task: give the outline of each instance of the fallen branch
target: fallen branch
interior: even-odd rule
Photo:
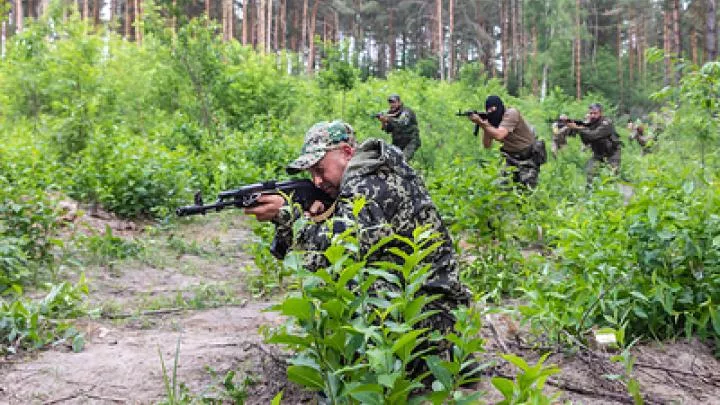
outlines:
[[[181,312],[187,310],[187,308],[169,308],[167,309],[149,310],[132,313],[108,314],[102,317],[109,319],[124,319],[133,317],[138,316],[154,316],[173,313]]]
[[[505,354],[511,353],[507,346],[504,342],[500,336],[491,319],[489,315],[485,315],[485,321],[486,323],[489,327],[492,333],[494,338],[499,345]]]

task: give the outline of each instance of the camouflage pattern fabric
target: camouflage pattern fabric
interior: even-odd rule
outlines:
[[[402,150],[406,160],[410,160],[413,156],[415,152],[421,145],[418,124],[415,113],[408,107],[402,106],[400,110],[390,115],[389,121],[383,125],[383,130],[391,134],[392,140],[392,144]]]
[[[441,289],[448,299],[458,302],[466,302],[470,296],[466,288],[459,282],[458,265],[449,234],[421,179],[403,158],[399,150],[378,139],[369,139],[358,147],[345,172],[340,189],[334,213],[328,220],[318,223],[306,223],[297,233],[294,241],[291,229],[296,215],[290,207],[284,207],[274,222],[276,226],[276,237],[296,250],[304,251],[305,268],[314,271],[329,265],[323,253],[330,244],[330,235],[344,231],[348,222],[352,220],[352,200],[358,197],[365,197],[366,203],[356,219],[360,230],[360,250],[362,254],[384,237],[394,234],[410,238],[415,228],[424,225],[441,235],[443,244],[429,255],[424,262],[431,264],[432,274],[426,286],[435,293]],[[387,247],[370,255],[369,261],[399,261],[398,257],[388,252]]]
[[[289,174],[294,174],[309,168],[319,161],[327,152],[343,142],[352,146],[356,146],[353,127],[341,121],[334,121],[332,122],[321,122],[314,125],[306,132],[301,154],[297,159],[289,164],[286,169]]]
[[[583,143],[590,145],[593,153],[592,157],[587,163],[585,168],[588,184],[592,183],[593,178],[597,175],[599,167],[604,164],[608,164],[616,174],[619,170],[621,159],[621,143],[611,120],[603,117],[596,121],[591,123],[586,127],[578,130],[582,139]]]
[[[431,265],[431,275],[421,291],[427,294],[442,294],[442,298],[432,303],[431,308],[442,309],[441,313],[428,318],[415,327],[426,327],[444,332],[450,331],[455,323],[450,310],[469,303],[472,295],[459,280],[459,265],[456,259],[449,234],[421,179],[407,163],[399,149],[391,146],[381,140],[370,139],[359,146],[345,171],[334,213],[328,220],[319,223],[307,222],[297,231],[293,240],[292,226],[297,214],[289,207],[283,208],[274,222],[276,226],[276,240],[304,253],[304,266],[312,272],[329,265],[323,253],[330,245],[330,235],[342,232],[347,228],[346,224],[352,219],[352,200],[361,196],[367,200],[357,219],[360,238],[360,255],[366,254],[370,247],[386,236],[395,234],[410,238],[414,229],[421,225],[429,225],[430,229],[440,234],[443,243],[422,262]],[[402,245],[387,245],[369,256],[369,262],[380,261],[401,262],[400,258],[388,251],[392,247],[407,248]],[[372,289],[387,289],[395,291],[398,287],[383,280],[375,283]],[[440,350],[448,350],[447,345]]]
[[[531,156],[527,158],[523,158],[520,156],[503,152],[506,159],[506,166],[509,168],[515,168],[510,170],[503,170],[503,176],[509,176],[511,170],[512,172],[512,176],[513,182],[523,185],[530,188],[533,188],[537,186],[539,174],[539,168],[534,160]]]

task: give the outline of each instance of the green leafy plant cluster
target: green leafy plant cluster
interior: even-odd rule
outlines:
[[[370,263],[358,251],[357,229],[352,227],[336,237],[325,253],[330,265],[313,273],[305,271],[297,254],[292,254],[284,261],[301,283],[299,291],[286,297],[275,309],[289,318],[288,323],[269,338],[268,342],[286,345],[297,352],[288,369],[288,378],[306,388],[323,392],[332,404],[357,403],[412,403],[422,401],[462,403],[477,398],[477,394],[469,396],[458,390],[461,384],[473,381],[478,366],[472,354],[482,350],[482,339],[475,337],[480,327],[479,314],[463,308],[457,311],[456,332],[443,336],[420,326],[424,320],[438,313],[430,304],[440,297],[423,294],[420,288],[429,276],[429,265],[420,265],[421,260],[438,246],[437,237],[418,227],[412,240],[394,236],[385,238],[369,249],[370,253],[390,243],[401,243],[405,248],[391,248],[394,253],[402,258],[402,265],[388,262]],[[435,351],[441,339],[449,340],[455,348],[451,359],[442,359]],[[431,393],[421,393],[424,379],[434,379]],[[420,370],[420,363],[429,371],[411,373],[412,369]],[[355,212],[362,208],[362,200],[355,204]]]
[[[13,353],[26,349],[36,349],[51,343],[58,343],[65,342],[71,345],[74,351],[80,351],[84,345],[84,336],[74,328],[69,320],[89,314],[82,299],[88,295],[88,287],[83,274],[77,284],[73,285],[67,282],[49,286],[49,293],[43,298],[39,300],[21,299],[12,299],[8,301],[4,298],[0,298],[0,353]],[[14,292],[19,295],[23,292],[16,285]]]

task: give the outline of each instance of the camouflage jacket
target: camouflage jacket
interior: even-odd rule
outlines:
[[[304,263],[307,269],[313,271],[329,265],[322,252],[330,246],[330,235],[344,231],[352,218],[353,200],[358,197],[364,197],[367,201],[357,217],[360,239],[360,254],[365,255],[370,247],[388,235],[395,234],[412,239],[413,230],[420,225],[429,225],[430,229],[440,234],[443,243],[423,261],[431,265],[432,274],[426,285],[426,290],[433,292],[442,292],[448,297],[458,302],[467,302],[470,296],[467,290],[459,281],[458,270],[459,266],[454,253],[450,236],[421,179],[405,161],[399,149],[390,146],[382,140],[369,139],[358,147],[346,170],[340,186],[339,196],[332,216],[323,222],[316,223],[308,221],[296,232],[294,241],[292,227],[297,214],[285,206],[274,221],[276,225],[276,240],[304,253]],[[368,262],[382,261],[401,262],[397,256],[388,252],[391,246],[386,245],[368,257]],[[394,245],[402,248],[406,246]]]
[[[389,121],[383,125],[383,130],[392,135],[392,144],[402,149],[414,139],[420,141],[418,124],[415,113],[408,107],[402,106],[398,112],[389,116]]]
[[[578,129],[583,143],[589,144],[593,152],[594,156],[599,157],[609,156],[614,152],[615,148],[620,146],[619,139],[617,135],[613,124],[610,119],[603,117],[586,127]]]

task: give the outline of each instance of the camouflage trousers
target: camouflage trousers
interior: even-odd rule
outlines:
[[[532,158],[523,160],[515,159],[505,153],[507,168],[503,172],[503,176],[508,177],[512,169],[512,179],[517,184],[521,184],[529,188],[535,188],[538,182],[539,170],[538,166]]]
[[[588,184],[591,184],[593,180],[597,175],[600,167],[606,164],[610,167],[614,174],[618,175],[621,161],[621,148],[617,146],[610,155],[602,156],[595,154],[593,156],[587,163],[585,169]]]
[[[408,140],[404,140],[400,142],[394,142],[395,146],[402,150],[402,152],[406,161],[410,161],[419,147],[421,146],[420,138],[413,138]]]
[[[439,312],[417,323],[413,329],[419,329],[428,328],[428,333],[435,331],[439,332],[443,335],[447,335],[454,331],[455,317],[451,311],[457,308],[458,304],[457,302],[441,298],[425,306],[424,311],[430,311],[437,310]],[[452,360],[453,352],[453,344],[445,339],[435,342],[424,341],[414,350],[417,352],[427,351],[424,355],[415,359],[408,364],[408,373],[410,377],[417,377],[425,372],[429,371],[425,360],[421,358],[429,355],[437,355],[441,360],[448,361]],[[431,376],[428,382],[422,381],[427,384],[433,380]]]

